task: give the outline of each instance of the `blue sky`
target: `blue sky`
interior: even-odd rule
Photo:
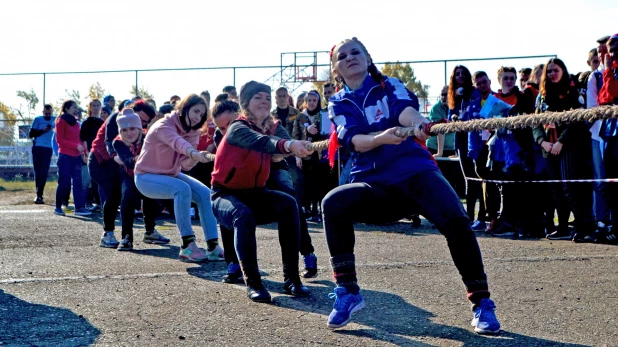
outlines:
[[[279,65],[282,52],[327,50],[343,39],[356,36],[364,43],[375,61],[407,61],[556,54],[565,61],[570,73],[586,70],[586,57],[598,37],[618,32],[615,17],[618,13],[618,1],[538,1],[522,0],[515,2],[477,1],[325,1],[201,1],[110,1],[34,1],[4,2],[0,6],[4,17],[0,24],[5,49],[0,57],[0,73],[238,66]],[[233,80],[231,70],[198,72],[164,72],[139,74],[139,84],[146,86],[160,105],[173,94],[183,95],[207,89],[214,95]],[[64,96],[64,89],[76,89],[86,96],[89,85],[97,81],[118,99],[129,97],[130,86],[135,82],[135,74],[90,74],[86,75],[49,75],[46,79],[46,101],[54,103]],[[42,100],[43,79],[36,76],[0,76],[0,101],[17,107],[16,90],[33,88]],[[413,65],[423,83],[431,85],[430,95],[437,95],[444,81],[444,66],[440,64]],[[498,89],[495,73],[502,64],[519,68],[544,62],[546,58],[521,61],[500,61],[463,63],[473,71],[484,69],[494,81],[493,88]],[[263,81],[277,70],[237,70],[236,86],[252,79]],[[447,66],[449,74],[456,62]]]

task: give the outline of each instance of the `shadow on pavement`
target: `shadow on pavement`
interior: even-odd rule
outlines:
[[[131,253],[156,257],[174,259],[178,259],[179,257],[180,247],[173,245],[159,245],[158,248],[153,248],[145,249],[141,248],[130,251]]]
[[[0,289],[0,345],[51,346],[81,346],[93,344],[101,332],[86,319],[77,315],[68,309],[37,304],[33,304],[6,293]]]
[[[389,293],[370,290],[361,290],[367,307],[356,313],[351,321],[365,327],[360,329],[354,329],[349,326],[339,330],[334,330],[334,334],[351,335],[407,346],[429,346],[436,342],[431,339],[439,339],[450,340],[458,345],[462,343],[466,346],[584,346],[554,341],[503,331],[496,337],[481,336],[473,332],[472,327],[463,328],[433,323],[431,319],[434,315],[430,312],[409,304],[399,296]],[[333,291],[333,284],[326,281],[316,281],[307,283],[311,290],[311,296],[304,298],[296,298],[289,296],[276,296],[272,303],[281,307],[324,315],[324,329],[328,329],[326,325],[326,318],[331,311],[334,301],[328,299],[328,294]],[[472,319],[472,311],[460,313],[468,318]],[[428,344],[421,342],[417,339],[430,339]]]

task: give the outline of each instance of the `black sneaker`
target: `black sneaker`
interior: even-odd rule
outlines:
[[[242,282],[243,280],[243,276],[242,271],[239,264],[238,263],[234,263],[230,262],[228,266],[227,274],[222,277],[222,282],[225,283],[235,283]]]
[[[271,296],[270,294],[263,285],[261,278],[256,280],[251,280],[247,281],[247,295],[252,301],[257,302],[271,302]]]
[[[286,280],[284,284],[283,289],[286,294],[289,294],[295,296],[308,296],[310,293],[309,289],[303,284],[302,283],[299,278],[295,280],[291,279]]]
[[[592,236],[593,240],[594,243],[603,244],[609,244],[613,245],[618,244],[618,238],[616,234],[610,229],[606,231],[599,231],[595,232]]]
[[[412,215],[411,218],[411,227],[416,228],[420,227],[422,223],[419,215]]]
[[[546,236],[548,240],[572,240],[573,237],[569,231],[564,231],[558,230],[551,233]]]
[[[41,197],[37,197],[34,201],[35,204],[44,204],[43,198]]]
[[[502,237],[513,237],[518,234],[518,230],[513,226],[505,221],[503,221],[498,228],[497,228],[491,233],[493,236]]]
[[[122,239],[117,247],[117,251],[129,251],[133,250],[133,246],[131,241],[129,239],[129,235],[127,235]]]
[[[580,233],[576,232],[573,236],[572,241],[576,243],[583,243],[590,242],[594,241],[587,235],[582,234],[584,233]]]

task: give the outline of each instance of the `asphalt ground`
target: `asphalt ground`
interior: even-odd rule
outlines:
[[[246,296],[244,285],[223,284],[220,280],[227,267],[223,262],[189,264],[178,261],[180,238],[172,219],[157,221],[159,231],[173,240],[169,247],[141,243],[142,224],[136,222],[134,252],[119,252],[98,247],[102,229],[100,215],[91,218],[54,216],[52,205],[0,206],[0,346],[79,346],[83,345],[190,346],[278,346],[282,345],[365,346],[618,346],[618,247],[547,240],[513,240],[479,235],[491,289],[503,330],[497,337],[478,336],[469,324],[472,314],[462,283],[452,262],[444,238],[425,220],[420,228],[413,229],[406,221],[386,226],[357,224],[356,243],[357,273],[367,307],[353,316],[353,321],[344,328],[332,331],[326,327],[326,319],[334,302],[327,297],[334,287],[323,230],[319,224],[309,224],[319,266],[319,277],[305,281],[311,291],[311,297],[297,298],[283,294],[280,252],[275,225],[262,226],[257,230],[259,263],[266,286],[273,296],[272,304],[253,303]],[[194,228],[200,245],[205,246],[202,232],[196,222]]]

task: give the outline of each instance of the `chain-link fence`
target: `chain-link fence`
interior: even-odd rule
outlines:
[[[240,85],[250,80],[262,81],[274,88],[284,84],[296,94],[310,89],[313,78],[302,78],[309,67],[312,76],[319,81],[324,81],[330,73],[330,66],[321,60],[313,66],[299,65],[297,61],[290,65],[284,66],[283,58],[280,66],[259,66],[129,70],[73,72],[17,73],[0,74],[0,94],[2,99],[13,96],[13,103],[0,99],[6,105],[25,105],[24,101],[14,98],[18,90],[30,90],[41,97],[37,109],[46,103],[54,104],[59,102],[71,92],[77,91],[82,99],[86,99],[90,87],[97,82],[103,86],[114,86],[105,91],[116,96],[117,102],[135,86],[138,91],[146,88],[153,95],[185,95],[198,92],[209,89],[213,100],[224,85]],[[486,71],[491,79],[495,81],[492,86],[495,91],[499,88],[496,73],[500,66],[531,67],[544,62],[557,55],[421,61],[403,61],[398,63],[408,64],[413,68],[415,77],[425,85],[430,85],[429,96],[420,99],[420,111],[425,114],[437,103],[442,86],[447,85],[449,76],[456,65],[465,65],[473,73],[480,70]],[[32,118],[9,119],[0,109],[0,174],[12,167],[32,167],[31,152],[32,141],[28,137],[28,131],[32,122]],[[375,63],[381,70],[387,62]],[[30,110],[29,114],[37,114],[37,110]],[[161,97],[155,98],[161,104]],[[55,157],[51,164],[55,165]]]

